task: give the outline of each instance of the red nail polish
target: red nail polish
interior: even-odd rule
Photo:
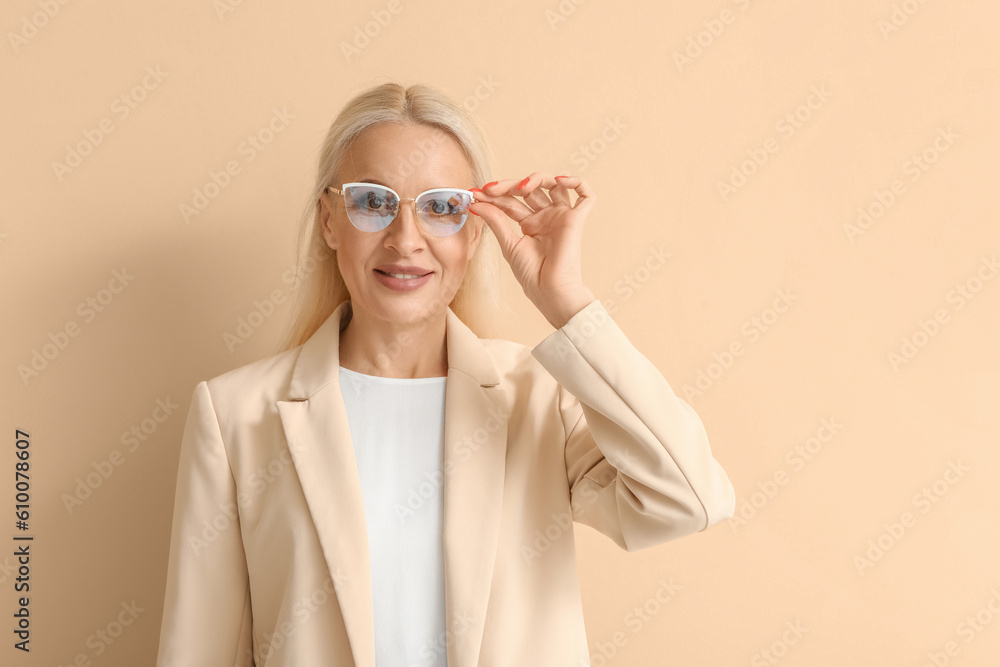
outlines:
[[[487,188],[493,185],[497,184],[497,181],[493,181],[493,182],[488,183],[483,186],[483,189]]]
[[[474,192],[476,191],[483,192],[482,188],[474,187],[469,190]]]
[[[555,176],[556,179],[565,178],[571,178],[568,176],[561,175],[559,176]]]
[[[523,189],[530,179],[530,177],[527,177],[519,184],[518,189]]]

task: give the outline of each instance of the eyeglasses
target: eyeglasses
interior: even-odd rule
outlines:
[[[416,216],[431,234],[438,237],[446,237],[457,233],[463,226],[469,214],[469,208],[475,201],[472,191],[452,188],[438,188],[425,191],[415,198],[400,198],[398,194],[388,187],[367,183],[346,183],[339,189],[329,186],[323,191],[343,195],[348,218],[357,229],[368,232],[378,232],[388,227],[398,214],[402,201],[414,201]]]

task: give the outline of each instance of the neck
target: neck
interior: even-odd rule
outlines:
[[[443,377],[448,375],[446,336],[446,312],[419,321],[403,323],[391,322],[375,318],[363,311],[352,308],[352,316],[340,336],[340,366],[357,372],[380,377],[404,378]]]

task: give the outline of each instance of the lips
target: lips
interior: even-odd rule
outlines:
[[[427,272],[420,275],[414,273],[393,275],[383,270],[382,266],[373,271],[376,275],[376,281],[380,283],[388,289],[403,293],[412,292],[419,289],[432,280],[433,272]],[[419,267],[410,267],[402,266],[398,268],[414,271],[424,272],[427,270]],[[393,265],[389,265],[383,268],[397,268]],[[413,277],[397,277],[397,275],[408,276],[415,276]]]
[[[388,264],[375,267],[375,271],[386,275],[393,274],[412,275],[420,277],[430,274],[432,271],[422,267],[410,265],[402,265]]]

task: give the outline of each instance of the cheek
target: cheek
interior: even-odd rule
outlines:
[[[457,248],[449,255],[447,263],[447,270],[456,279],[463,275],[467,269],[470,252],[467,246],[462,246]]]
[[[441,250],[440,255],[440,261],[450,272],[459,272],[463,270],[468,254],[467,246],[463,240],[449,245]]]

